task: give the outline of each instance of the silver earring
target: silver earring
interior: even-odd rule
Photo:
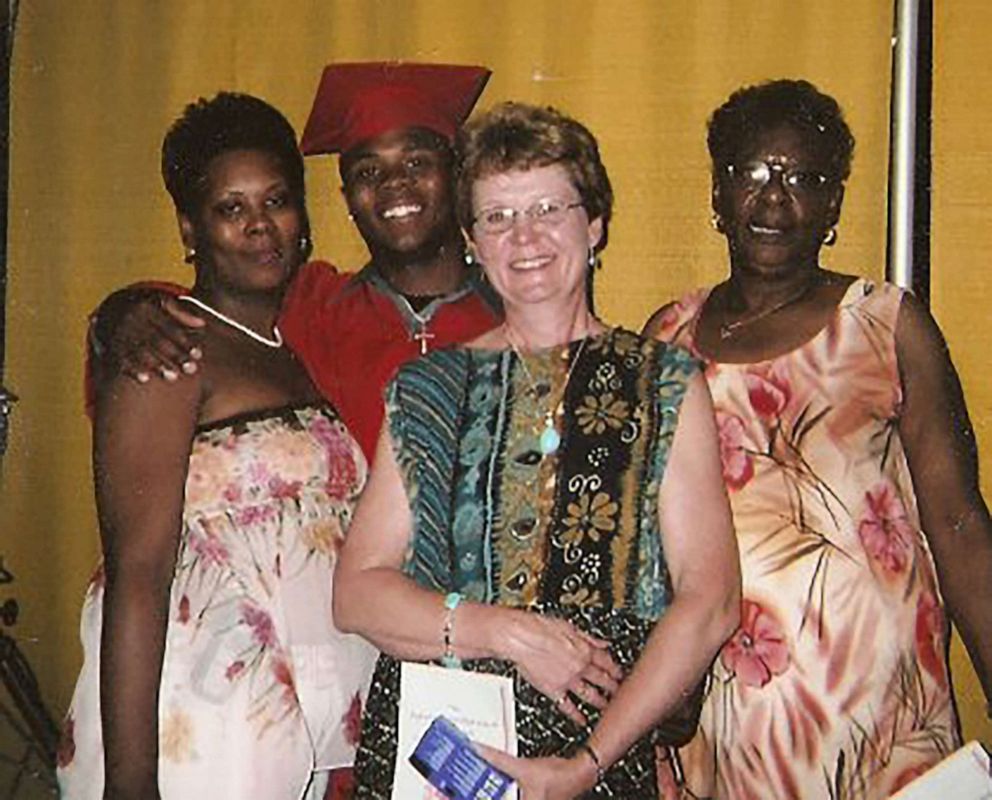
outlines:
[[[467,248],[464,252],[463,258],[464,262],[467,267],[471,267],[475,264],[475,260],[471,252]]]
[[[712,227],[715,231],[719,233],[723,233],[723,221],[721,217],[718,213],[714,212],[712,213],[710,222]]]
[[[596,268],[597,260],[595,252],[593,248],[589,247],[588,251],[587,260],[587,265],[591,268]]]
[[[824,246],[832,246],[836,243],[838,236],[836,227],[832,226],[825,233],[822,240]]]
[[[187,264],[193,264],[197,255],[195,247],[190,247],[186,252],[184,256],[184,262]]]
[[[298,244],[298,248],[300,252],[304,252],[312,247],[312,242],[311,238],[307,235],[301,235]]]

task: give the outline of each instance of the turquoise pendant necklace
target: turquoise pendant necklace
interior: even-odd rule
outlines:
[[[582,340],[570,365],[563,384],[544,413],[544,426],[539,436],[538,445],[542,457],[553,455],[557,452],[561,444],[561,437],[555,425],[555,411],[563,399],[573,373],[583,353],[588,337]],[[504,322],[504,329],[506,338],[524,370],[526,376],[530,385],[531,392],[535,400],[539,400],[542,394],[512,334],[508,325]]]
[[[554,426],[553,413],[549,410],[545,416],[545,426],[539,438],[539,450],[543,456],[551,455],[557,452],[561,441],[561,437]]]

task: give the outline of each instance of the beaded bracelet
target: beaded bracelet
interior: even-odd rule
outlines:
[[[587,742],[583,742],[578,746],[587,753],[591,759],[595,767],[597,775],[597,784],[602,783],[605,777],[605,772],[600,759],[593,747]]]
[[[441,658],[442,664],[448,668],[459,668],[462,660],[454,653],[453,644],[454,613],[462,599],[462,595],[457,592],[451,592],[444,598],[444,604],[446,611],[443,627],[443,654]]]

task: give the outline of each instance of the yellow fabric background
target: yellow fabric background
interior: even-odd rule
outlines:
[[[300,131],[323,65],[334,60],[398,59],[487,64],[495,70],[481,105],[509,98],[555,105],[585,121],[598,136],[618,196],[615,222],[598,285],[599,310],[607,319],[637,328],[652,309],[686,289],[717,280],[726,270],[722,241],[709,227],[709,181],[703,129],[708,113],[739,85],[777,76],[805,76],[841,100],[859,142],[837,247],[827,254],[831,267],[878,278],[883,275],[892,5],[880,0],[738,2],[734,0],[646,0],[639,2],[520,0],[501,2],[290,0],[279,3],[177,0],[159,4],[111,0],[34,0],[20,5],[12,74],[12,153],[6,384],[21,396],[3,466],[0,552],[18,579],[13,589],[23,606],[18,631],[51,706],[59,713],[68,704],[80,657],[76,631],[82,592],[98,555],[89,462],[89,429],[81,407],[85,315],[110,289],[142,277],[186,279],[172,208],[157,170],[162,133],[187,101],[228,88],[259,94],[282,109]],[[967,258],[992,236],[976,170],[990,167],[989,140],[972,121],[992,122],[992,99],[983,36],[992,14],[980,0],[955,0],[954,9],[938,8],[934,307],[951,341],[968,390],[973,418],[987,443],[992,383],[980,360],[992,343],[983,315],[988,283]],[[308,162],[310,204],[319,255],[350,269],[361,265],[365,250],[344,217],[334,162],[326,157]],[[969,734],[991,738],[969,668],[956,656]],[[974,80],[980,64],[986,81]]]

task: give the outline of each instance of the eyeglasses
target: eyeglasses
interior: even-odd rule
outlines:
[[[521,216],[527,217],[532,223],[552,227],[562,223],[567,212],[573,209],[583,207],[583,202],[571,202],[555,199],[543,199],[522,210],[506,207],[494,207],[483,210],[472,220],[472,224],[484,233],[494,234],[509,231]]]
[[[821,189],[828,182],[828,177],[820,171],[788,168],[781,164],[762,161],[753,161],[738,167],[732,164],[726,167],[728,173],[742,189],[751,193],[759,191],[769,183],[774,173],[778,173],[785,189],[792,195],[809,194]]]

